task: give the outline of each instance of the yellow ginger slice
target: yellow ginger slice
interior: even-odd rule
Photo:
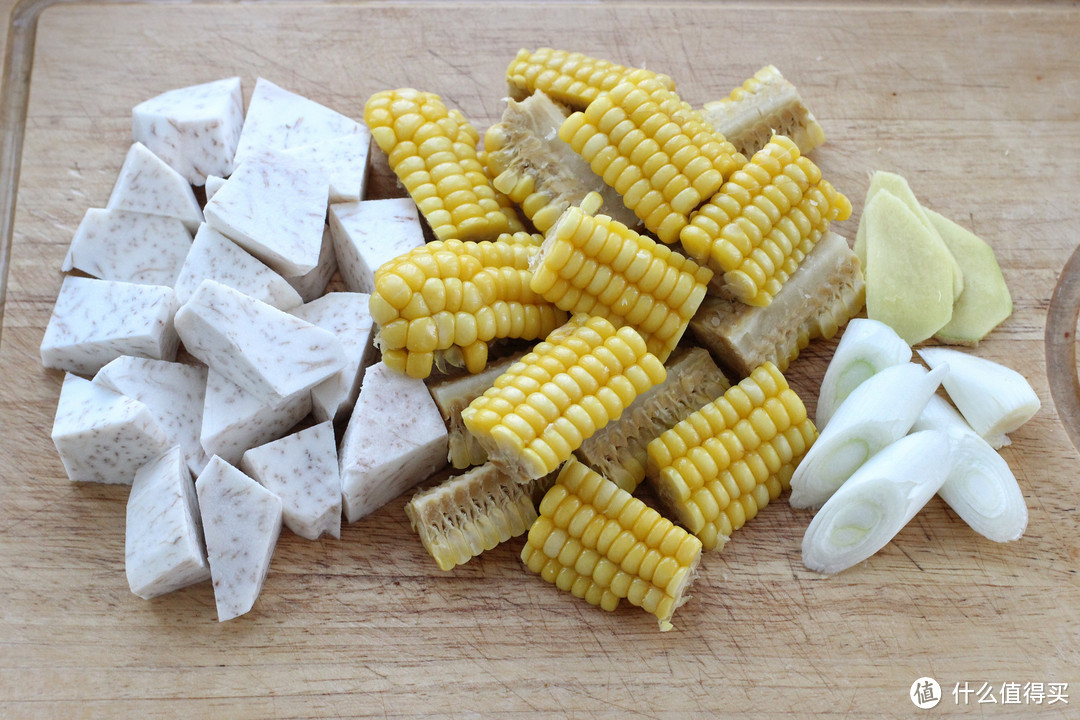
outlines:
[[[624,204],[664,243],[674,243],[695,209],[717,191],[732,172],[745,163],[745,159],[695,111],[656,79],[632,72],[625,80],[592,101],[584,111],[572,113],[560,127],[559,136],[589,163],[592,170],[623,197]]]
[[[456,240],[430,242],[383,264],[375,273],[375,288],[369,302],[373,320],[380,326],[375,343],[381,348],[384,362],[391,368],[417,378],[428,378],[435,364],[463,365],[471,373],[481,372],[487,363],[488,344],[495,339],[517,338],[531,340],[543,337],[566,321],[566,314],[531,291],[530,259],[541,249],[531,241],[464,242]]]
[[[775,66],[769,65],[760,69],[740,86],[734,89],[727,98],[706,103],[701,110],[702,116],[744,156],[750,157],[764,147],[774,134],[790,137],[803,155],[825,142],[824,131],[803,101],[795,86],[786,79]]]
[[[722,548],[732,534],[787,487],[795,466],[818,435],[802,401],[773,364],[767,363],[712,402],[704,406],[648,444],[647,476],[665,510],[699,538],[706,549]]]
[[[816,165],[801,154],[793,141],[783,136],[774,136],[766,146],[752,157],[708,202],[696,211],[680,234],[680,241],[688,254],[723,277],[725,292],[739,301],[754,305],[767,306],[828,228],[831,221],[848,219],[851,212],[850,202],[823,178]]]
[[[729,372],[738,377],[745,377],[763,363],[772,362],[782,372],[812,340],[820,337],[831,338],[849,320],[862,310],[865,299],[865,284],[860,264],[844,238],[830,231],[825,233],[767,307],[751,306],[728,298],[707,295],[689,325],[693,335]]]
[[[505,372],[511,365],[519,360],[524,353],[516,353],[489,364],[483,371],[477,374],[456,375],[431,382],[428,387],[448,427],[449,439],[449,460],[454,468],[461,469],[471,466],[484,464],[487,460],[487,453],[467,429],[462,420],[461,413],[473,400],[491,388],[496,378]]]
[[[604,318],[576,315],[495,380],[494,386],[473,401],[461,414],[466,427],[487,450],[489,460],[509,474],[524,481],[547,475],[568,459],[584,440],[610,421],[618,419],[635,398],[667,377],[661,361],[648,352],[640,335],[631,327],[616,328]]]
[[[485,464],[415,494],[405,507],[406,514],[424,546],[442,570],[449,570],[512,538],[525,533],[537,518],[536,505],[554,482],[554,474],[523,484],[506,476],[493,465]]]
[[[502,233],[521,229],[520,225],[512,226],[511,217],[498,202],[495,191],[478,159],[476,147],[480,135],[464,118],[459,111],[447,109],[438,95],[409,88],[376,92],[366,102],[364,118],[377,144],[387,154],[390,166],[415,202],[438,239],[492,240]]]
[[[866,307],[868,318],[880,321],[893,328],[906,343],[914,345],[931,337],[951,320],[954,296],[953,289],[952,256],[936,232],[931,232],[905,202],[883,188],[877,192],[864,210],[863,219],[866,230]]]
[[[671,629],[673,612],[687,599],[686,592],[694,577],[702,549],[701,542],[624,490],[572,458],[564,466],[555,483],[540,503],[539,516],[530,529],[521,557],[528,567],[556,586],[608,611],[614,610],[623,598],[657,616],[661,631]]]
[[[635,400],[617,421],[610,422],[585,441],[575,454],[584,463],[631,494],[645,477],[648,443],[691,413],[728,390],[729,384],[706,350],[699,348],[679,348],[667,362],[667,378]]]
[[[520,102],[509,100],[500,122],[491,126],[485,136],[486,166],[496,188],[517,204],[541,234],[553,225],[565,209],[579,204],[589,192],[599,192],[603,199],[603,211],[626,225],[634,226],[638,224],[637,216],[624,205],[621,197],[590,169],[589,165],[565,142],[558,137],[558,131],[567,115],[542,92],[538,91]]]
[[[587,313],[607,318],[616,325],[630,325],[640,332],[650,351],[664,361],[675,348],[705,295],[711,272],[688,258],[604,215],[590,215],[580,207],[568,208],[546,236],[544,244],[533,262],[532,290],[561,309],[574,313]]]
[[[619,65],[608,61],[591,57],[580,53],[543,47],[531,52],[522,48],[507,68],[506,75],[511,98],[520,100],[538,91],[546,93],[550,98],[576,109],[583,109],[601,93],[614,87],[629,73],[636,70],[655,78],[664,88],[675,90],[674,82],[669,76]]]

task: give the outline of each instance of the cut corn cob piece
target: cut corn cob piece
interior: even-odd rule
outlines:
[[[480,135],[457,110],[448,110],[437,95],[408,88],[374,93],[366,103],[364,117],[376,142],[387,155],[390,166],[417,204],[438,239],[492,240],[502,233],[512,231],[510,216],[498,202],[495,191],[485,174],[477,156],[476,145]]]
[[[503,474],[493,464],[485,464],[466,473],[448,479],[436,486],[417,493],[404,507],[413,529],[419,534],[422,543],[442,570],[449,570],[512,538],[525,533],[537,518],[536,505],[554,482],[554,474],[523,484]]]
[[[519,360],[524,353],[517,353],[490,364],[480,373],[453,376],[430,383],[429,389],[447,425],[449,434],[449,460],[454,468],[461,469],[471,466],[484,464],[487,460],[487,453],[467,429],[462,421],[461,412],[475,399],[491,388],[496,378],[505,372],[511,365]]]
[[[540,251],[530,238],[530,242],[463,242],[458,240],[434,241],[383,264],[375,274],[375,289],[370,300],[371,315],[380,328],[375,343],[381,348],[384,362],[391,368],[417,378],[427,378],[435,364],[463,366],[472,373],[481,372],[487,363],[488,343],[497,338],[517,338],[531,340],[543,337],[566,321],[566,314],[531,291],[530,259]]]
[[[565,464],[554,485],[541,500],[539,517],[529,530],[528,541],[520,556],[529,568],[557,586],[609,611],[614,610],[622,598],[658,617],[661,631],[670,629],[673,613],[686,599],[686,591],[692,581],[702,551],[702,542],[577,460],[571,459]]]
[[[670,244],[677,240],[691,213],[720,189],[727,177],[745,163],[745,158],[672,91],[644,73],[630,73],[625,80],[591,102],[584,112],[574,112],[559,128],[559,137],[573,148],[605,182],[622,195],[624,204],[662,241]]]
[[[773,363],[765,363],[738,384],[649,443],[647,475],[666,510],[699,538],[706,549],[722,548],[732,533],[753,517],[788,486],[795,466],[816,438],[816,430],[801,400]]]
[[[635,400],[617,421],[610,422],[585,441],[576,452],[577,458],[628,492],[633,492],[645,477],[648,443],[691,413],[725,392],[730,387],[727,379],[715,364],[707,351],[701,348],[678,349],[667,363],[667,379]]]
[[[511,97],[516,100],[520,100],[538,91],[542,91],[552,98],[576,109],[583,109],[603,91],[609,90],[619,83],[633,69],[579,53],[549,48],[540,48],[533,52],[521,48],[507,69],[506,75]],[[657,79],[662,86],[674,91],[674,82],[669,76],[642,70]]]
[[[865,298],[864,279],[857,259],[844,238],[830,231],[825,233],[767,307],[753,306],[723,297],[708,295],[689,324],[696,340],[713,354],[725,368],[738,377],[745,377],[764,362],[773,362],[782,373],[810,341],[819,337],[830,338],[849,320],[861,311]]]
[[[797,90],[774,66],[769,65],[760,69],[740,86],[734,89],[728,98],[706,103],[701,110],[701,115],[741,153],[748,158],[764,147],[774,133],[792,138],[803,155],[825,142],[824,131],[804,103]]]
[[[648,349],[664,362],[676,346],[705,295],[711,271],[605,215],[592,216],[577,206],[568,209],[547,235],[543,246],[533,262],[532,290],[561,309],[574,313],[587,313],[607,318],[617,325],[631,325],[644,336]]]
[[[767,305],[826,231],[831,221],[848,219],[851,212],[850,202],[822,177],[815,163],[801,155],[795,143],[783,136],[775,137],[741,169],[703,206],[695,213],[680,234],[680,241],[689,255],[723,276],[724,289],[731,297],[752,305]]]
[[[552,226],[566,208],[580,203],[589,192],[596,191],[602,195],[604,212],[625,224],[634,226],[639,223],[633,212],[627,209],[619,195],[591,170],[588,164],[565,142],[558,137],[558,131],[567,115],[542,92],[538,91],[521,102],[509,100],[500,122],[489,127],[485,135],[486,167],[496,189],[518,204],[541,234]]]
[[[667,378],[662,362],[647,349],[639,333],[628,325],[617,330],[606,318],[578,314],[495,380],[494,386],[473,401],[461,414],[467,428],[487,450],[489,459],[510,475],[526,480],[538,478],[553,471],[599,428],[618,418],[636,397]]]

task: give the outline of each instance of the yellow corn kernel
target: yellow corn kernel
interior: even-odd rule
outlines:
[[[646,476],[656,491],[663,507],[699,538],[706,549],[722,547],[731,534],[779,494],[784,474],[787,478],[816,437],[816,431],[801,400],[773,363],[765,363],[741,382],[649,443]]]
[[[685,601],[685,593],[692,580],[702,549],[702,542],[577,460],[572,459],[565,463],[554,484],[540,503],[539,516],[530,529],[521,557],[526,566],[548,581],[607,610],[612,610],[623,598],[657,616],[662,630],[670,629],[673,612]],[[595,588],[591,595],[585,590]]]
[[[533,53],[521,48],[507,69],[506,76],[512,97],[520,100],[538,91],[542,91],[553,99],[575,108],[584,108],[603,91],[611,90],[627,73],[636,70],[579,53],[540,47]],[[636,71],[654,78],[665,88],[673,90],[675,85],[669,76],[642,70]]]
[[[487,358],[487,344],[495,339],[516,338],[531,340],[543,337],[566,321],[566,314],[531,291],[530,260],[541,250],[537,244],[520,239],[475,242],[454,240],[430,242],[383,264],[375,273],[375,287],[369,302],[380,328],[375,341],[384,353],[404,353],[390,366],[426,378],[434,365],[462,364],[472,373],[483,371]]]
[[[558,136],[573,148],[607,184],[619,191],[626,206],[664,243],[675,243],[693,211],[715,193],[734,170],[745,163],[745,159],[670,89],[653,77],[634,71],[607,92],[598,96],[584,111],[572,113],[560,127]]]
[[[650,352],[664,362],[678,343],[704,296],[711,272],[691,260],[603,215],[590,216],[578,208],[569,208],[549,232],[536,260],[530,288],[556,306],[572,313],[584,312],[605,317],[615,324],[633,326],[643,337]]]
[[[376,142],[387,155],[391,168],[417,203],[438,239],[492,240],[502,233],[520,230],[521,226],[500,202],[478,159],[476,148],[479,135],[458,110],[448,111],[438,95],[407,88],[374,93],[365,105],[365,119]]]
[[[767,306],[834,220],[843,220],[850,216],[850,202],[821,177],[820,171],[788,137],[776,135],[742,168],[734,173],[712,198],[695,212],[678,237],[689,255],[706,265],[723,278],[722,290],[731,297],[750,305]]]
[[[452,477],[433,487],[416,493],[404,508],[414,531],[418,533],[422,543],[442,570],[449,570],[511,538],[526,533],[537,517],[535,504],[553,484],[554,476],[547,476],[525,485],[506,477],[489,463]]]
[[[616,419],[636,396],[666,379],[666,371],[656,356],[648,352],[636,331],[628,327],[617,330],[608,320],[598,316],[577,315],[564,326],[554,331],[530,353],[509,367],[484,394],[472,401],[462,414],[464,424],[486,450],[490,459],[511,475],[532,479],[552,472],[602,425],[595,419]],[[584,387],[573,379],[573,373],[584,371],[595,380],[596,391],[587,382]],[[610,367],[600,360],[607,355],[617,367]],[[637,387],[628,379],[627,372],[639,380]],[[619,360],[610,348],[615,346],[625,362]],[[598,413],[597,402],[603,406],[603,413]]]

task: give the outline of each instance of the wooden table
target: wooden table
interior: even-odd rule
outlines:
[[[523,717],[645,717],[910,716],[909,686],[922,675],[937,678],[945,695],[938,710],[1008,717],[1037,712],[1065,717],[1080,701],[1080,519],[1077,512],[1078,457],[1056,414],[1045,371],[1044,324],[1055,284],[1080,235],[1080,58],[1080,11],[1070,3],[897,8],[872,4],[453,3],[69,4],[44,9],[37,31],[0,356],[0,717],[29,717]],[[813,158],[856,208],[854,218],[836,228],[852,239],[871,170],[902,172],[926,204],[970,227],[994,245],[1015,299],[1015,313],[976,350],[1027,374],[1044,406],[1002,452],[1022,484],[1031,520],[1023,540],[1000,546],[975,535],[937,498],[874,558],[836,577],[820,577],[800,564],[800,540],[811,515],[777,501],[736,534],[722,554],[709,554],[673,632],[659,634],[654,618],[630,606],[608,615],[534,578],[518,561],[519,538],[452,572],[440,573],[410,531],[401,499],[342,531],[342,539],[310,542],[284,532],[256,608],[240,620],[218,624],[209,583],[148,602],[129,593],[123,568],[125,488],[69,484],[48,436],[62,375],[40,368],[38,346],[61,281],[59,263],[86,208],[103,206],[130,141],[130,107],[163,90],[232,75],[243,76],[246,94],[260,75],[357,118],[372,91],[408,84],[437,92],[484,128],[501,113],[504,67],[519,47],[559,46],[669,72],[691,103],[719,98],[763,64],[774,63],[798,86],[830,138]],[[834,342],[818,342],[793,364],[788,376],[811,407]],[[1069,683],[1070,704],[1001,706],[1005,683]],[[991,685],[999,706],[957,705],[952,690]],[[372,186],[376,196],[398,193],[383,164]]]

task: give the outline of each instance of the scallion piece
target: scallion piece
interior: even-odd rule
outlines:
[[[837,573],[869,558],[896,536],[899,532],[942,486],[953,465],[948,435],[939,431],[928,430],[914,433],[894,442],[865,463],[825,504],[812,520],[804,536],[802,547],[803,562],[809,569],[828,574]]]

